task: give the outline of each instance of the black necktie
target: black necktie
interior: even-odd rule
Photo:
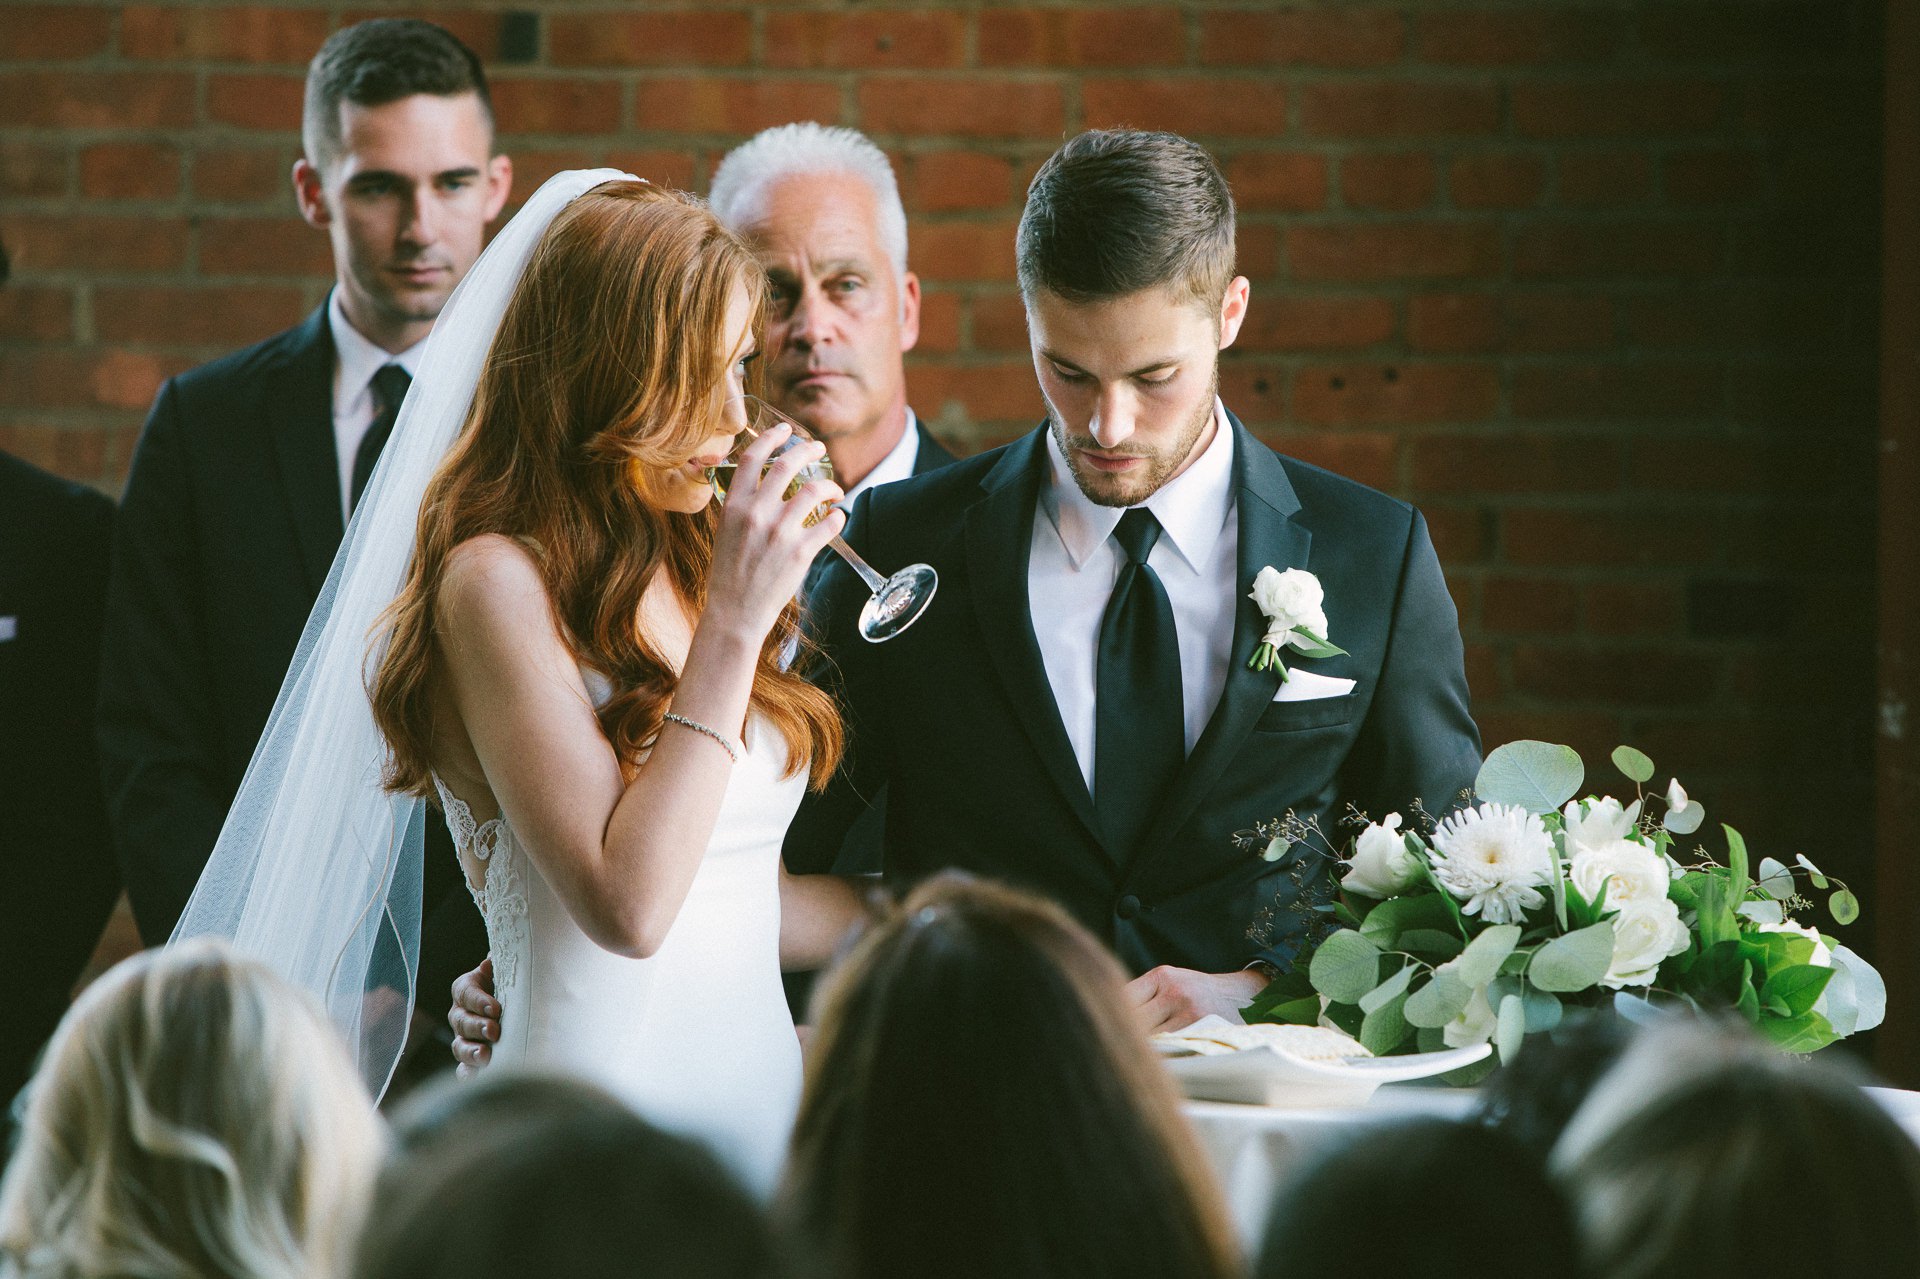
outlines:
[[[375,415],[356,451],[350,486],[349,512],[357,505],[374,470],[381,452],[390,436],[402,403],[412,381],[406,370],[397,364],[386,364],[373,375],[371,389],[375,404]]]
[[[1161,530],[1156,517],[1143,507],[1124,513],[1114,534],[1126,557],[1101,622],[1096,670],[1095,801],[1109,837],[1118,852],[1130,855],[1155,811],[1163,791],[1185,756],[1183,702],[1178,644],[1170,602],[1163,585],[1146,561]]]

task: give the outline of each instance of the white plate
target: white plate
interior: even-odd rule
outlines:
[[[1164,1060],[1185,1094],[1193,1099],[1297,1107],[1357,1106],[1365,1104],[1380,1084],[1432,1077],[1479,1062],[1491,1054],[1492,1046],[1485,1043],[1456,1049],[1397,1056],[1308,1062],[1265,1047],[1211,1055],[1165,1055]]]

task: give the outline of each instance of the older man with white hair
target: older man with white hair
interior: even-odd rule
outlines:
[[[856,130],[805,122],[767,129],[724,156],[714,175],[709,201],[716,215],[750,244],[769,276],[772,306],[765,342],[769,399],[820,437],[849,500],[874,485],[919,474],[953,460],[908,407],[903,357],[919,338],[920,284],[908,267],[906,217],[891,164],[877,146]]]

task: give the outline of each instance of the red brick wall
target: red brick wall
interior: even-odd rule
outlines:
[[[557,168],[605,161],[700,190],[726,147],[762,125],[809,116],[865,128],[898,158],[928,307],[912,375],[914,402],[943,434],[967,449],[1007,439],[1038,415],[1012,270],[1012,234],[1026,177],[1067,132],[1119,123],[1175,129],[1207,142],[1226,168],[1242,206],[1241,268],[1255,282],[1252,319],[1222,372],[1227,402],[1280,448],[1418,501],[1430,518],[1461,608],[1477,708],[1490,741],[1528,734],[1576,742],[1598,767],[1618,740],[1638,742],[1771,851],[1802,851],[1864,874],[1871,699],[1871,590],[1880,35],[1876,3],[1654,0],[1079,6],[780,3],[548,6],[524,0],[520,19],[474,5],[432,10],[487,58],[523,192]],[[325,3],[252,8],[9,3],[0,14],[0,231],[15,254],[16,282],[0,296],[0,445],[112,491],[120,484],[145,406],[162,376],[292,322],[324,292],[325,241],[298,222],[289,193],[303,62],[330,29],[365,14]]]

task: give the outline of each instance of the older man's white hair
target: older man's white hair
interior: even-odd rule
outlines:
[[[894,172],[885,154],[866,135],[849,128],[803,122],[768,128],[726,154],[714,173],[708,204],[727,227],[740,232],[764,217],[769,192],[783,178],[841,172],[861,179],[874,194],[880,240],[893,266],[900,289],[904,289],[907,266],[907,223]]]

